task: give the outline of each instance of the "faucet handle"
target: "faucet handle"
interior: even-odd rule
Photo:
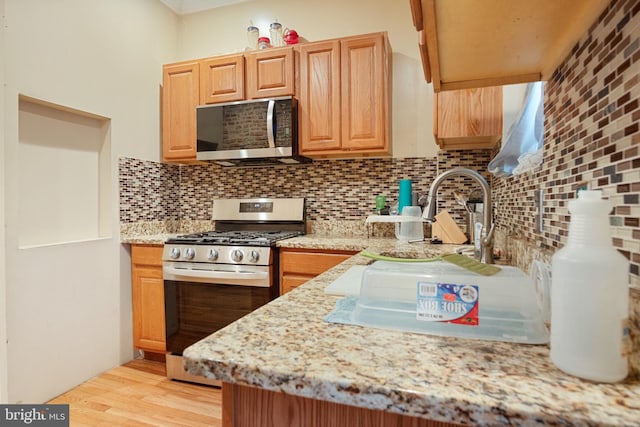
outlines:
[[[489,231],[483,240],[483,244],[486,245],[492,242],[493,240],[493,236],[495,227],[495,223],[492,223],[492,224]]]

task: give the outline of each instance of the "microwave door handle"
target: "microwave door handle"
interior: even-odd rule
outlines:
[[[268,280],[269,276],[268,272],[243,272],[212,270],[202,270],[180,269],[173,267],[165,266],[163,269],[163,277],[165,280],[182,281],[187,281],[195,279],[204,279],[211,283],[224,284],[230,284],[261,287],[269,287]]]
[[[274,120],[274,116],[275,102],[272,98],[268,101],[267,118],[267,136],[269,148],[275,148],[275,137]]]

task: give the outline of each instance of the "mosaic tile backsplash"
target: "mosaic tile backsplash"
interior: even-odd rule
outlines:
[[[120,217],[121,224],[143,221],[184,220],[206,220],[211,218],[214,198],[279,197],[305,197],[308,221],[364,221],[367,216],[375,213],[375,195],[385,195],[389,206],[397,203],[399,179],[411,179],[413,191],[421,195],[427,193],[431,182],[438,173],[456,166],[462,166],[481,171],[485,169],[491,154],[491,150],[476,150],[472,152],[461,152],[457,155],[444,152],[436,158],[332,160],[317,161],[306,165],[263,168],[225,168],[215,164],[180,166],[126,158],[120,158],[120,182],[121,194]],[[453,190],[461,191],[466,194],[472,194],[478,188],[475,183],[463,178],[451,178],[444,182],[439,193],[439,209],[448,209],[463,229],[466,217],[464,208],[456,203],[452,194]]]
[[[611,218],[615,246],[631,261],[630,282],[637,288],[640,262],[640,129],[640,108],[638,101],[640,94],[640,3],[636,0],[616,0],[611,3],[597,22],[579,42],[545,87],[545,112],[544,163],[534,173],[505,179],[492,179],[492,188],[495,204],[495,221],[501,232],[535,247],[541,252],[552,253],[566,243],[569,221],[568,202],[576,197],[576,188],[585,184],[591,189],[600,189],[615,205]],[[536,189],[544,189],[544,232],[538,233],[535,227],[534,193]]]

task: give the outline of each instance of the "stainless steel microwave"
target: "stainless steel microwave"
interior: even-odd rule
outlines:
[[[311,160],[298,155],[297,110],[297,100],[292,97],[273,98],[206,105],[197,107],[197,160],[212,161],[224,166],[255,166],[279,164],[293,164],[306,163]]]

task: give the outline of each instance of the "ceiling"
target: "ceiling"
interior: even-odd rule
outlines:
[[[173,10],[176,14],[183,15],[198,12],[223,6],[233,4],[235,4],[247,1],[248,0],[159,0]]]

